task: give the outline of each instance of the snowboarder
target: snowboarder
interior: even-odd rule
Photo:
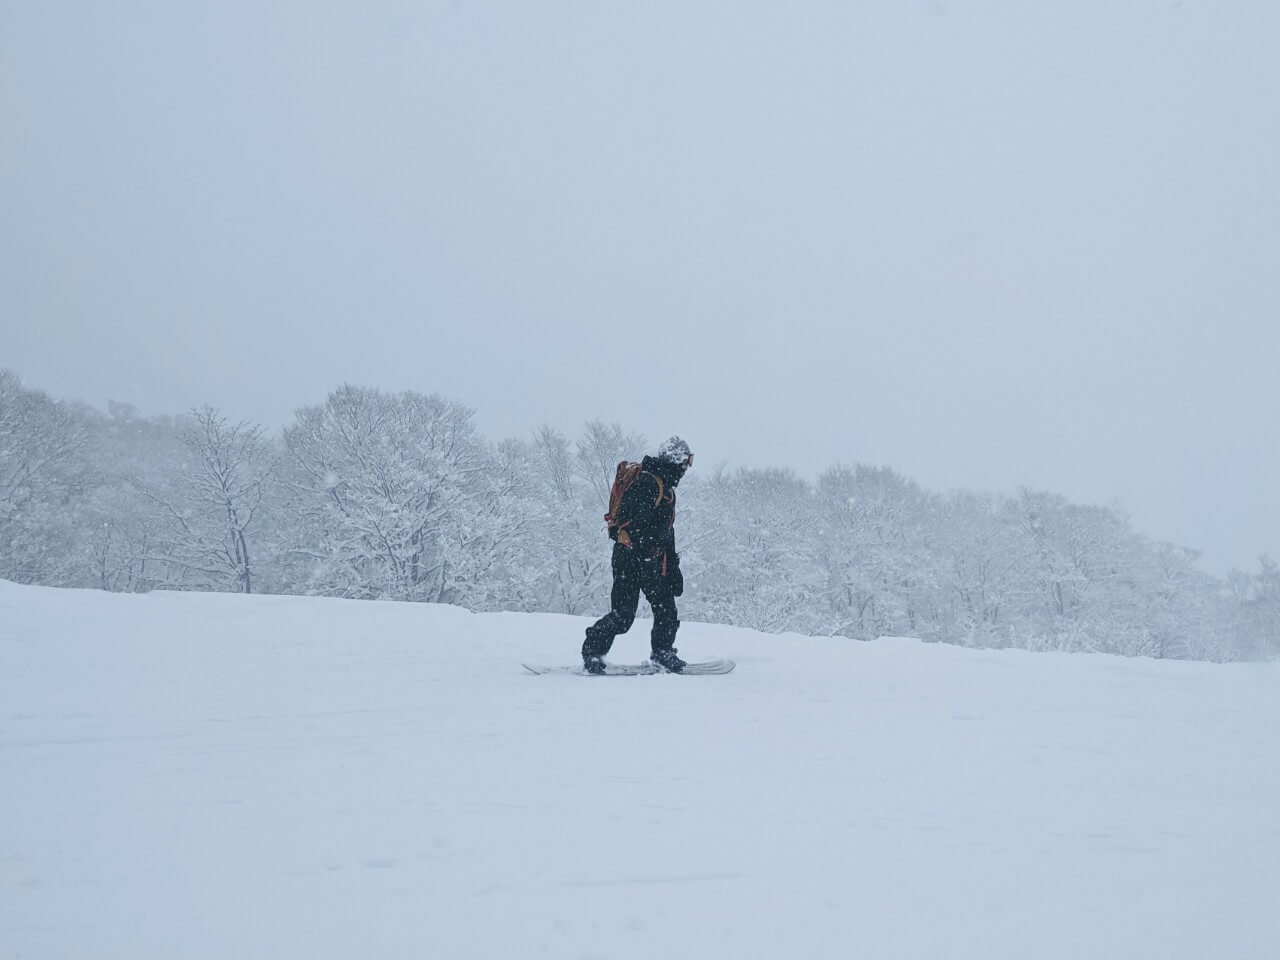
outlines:
[[[640,464],[620,463],[611,498],[611,513],[606,517],[610,537],[615,540],[612,555],[611,611],[587,629],[582,651],[585,671],[595,674],[605,673],[603,660],[617,635],[627,632],[634,621],[641,591],[649,601],[654,617],[651,639],[651,661],[671,672],[681,672],[687,663],[678,657],[673,643],[679,626],[675,598],[683,594],[683,579],[674,542],[675,489],[694,459],[687,442],[674,436],[662,443],[656,456],[645,456]]]

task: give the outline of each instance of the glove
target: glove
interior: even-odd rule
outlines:
[[[670,571],[670,576],[673,596],[679,597],[683,594],[684,588],[684,581],[678,558],[676,560]]]

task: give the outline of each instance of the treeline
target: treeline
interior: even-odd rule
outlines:
[[[53,400],[0,370],[0,577],[20,582],[132,591],[167,589],[307,594],[452,603],[475,609],[600,614],[608,607],[608,547],[602,518],[615,465],[645,452],[645,439],[613,425],[590,421],[575,440],[546,428],[529,438],[491,442],[478,433],[471,410],[442,396],[342,386],[319,405],[303,408],[279,437],[205,407],[180,417],[142,417],[128,405],[110,404],[107,412]],[[1280,650],[1280,568],[1264,557],[1258,571],[1217,579],[1196,568],[1194,551],[1141,538],[1115,509],[1077,505],[1051,493],[929,493],[887,467],[833,466],[813,484],[787,470],[695,470],[681,486],[678,537],[687,584],[682,617],[761,629],[866,638],[898,634],[967,645],[1221,660],[1275,656]]]

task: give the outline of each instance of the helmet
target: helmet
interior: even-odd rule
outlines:
[[[658,458],[683,467],[691,467],[693,462],[693,454],[685,441],[677,436],[672,436],[661,444],[658,451]]]

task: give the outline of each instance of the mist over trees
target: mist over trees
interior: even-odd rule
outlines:
[[[603,520],[615,465],[647,451],[644,437],[593,420],[573,439],[546,427],[527,438],[495,442],[479,435],[472,410],[444,397],[342,385],[275,437],[206,406],[179,417],[143,417],[127,405],[111,403],[106,412],[55,400],[0,370],[0,577],[18,582],[132,592],[159,589],[284,593],[455,603],[472,609],[601,614],[608,608],[609,550]],[[929,492],[888,467],[836,465],[811,482],[784,469],[703,469],[690,473],[681,485],[677,535],[687,587],[680,611],[684,619],[861,639],[901,635],[964,645],[1217,660],[1280,655],[1280,566],[1264,556],[1254,572],[1234,571],[1223,581],[1198,569],[1194,550],[1143,538],[1115,509],[1075,504],[1048,492]]]

